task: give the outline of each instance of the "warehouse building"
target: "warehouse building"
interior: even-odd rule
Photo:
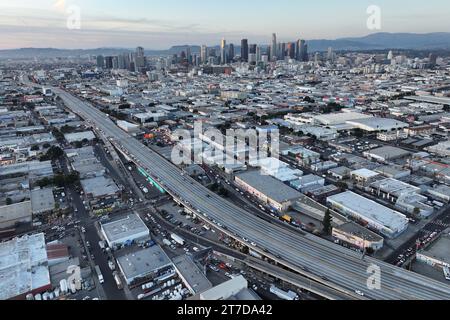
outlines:
[[[390,209],[375,202],[350,191],[342,193],[327,198],[327,203],[331,208],[340,212],[345,215],[350,216],[366,225],[371,229],[389,238],[394,238],[398,236],[407,229],[409,221],[406,216],[396,211]]]
[[[438,268],[442,268],[445,266],[450,268],[450,229],[447,229],[443,234],[428,247],[416,253],[417,260],[425,263],[431,266]]]
[[[403,129],[409,127],[409,124],[394,119],[384,118],[368,118],[364,119],[359,119],[346,122],[351,125],[355,128],[358,128],[364,131],[369,132],[391,132],[401,134],[403,133]]]
[[[126,121],[119,120],[118,122],[117,120],[117,126],[123,130],[124,131],[131,134],[140,132],[140,126]]]
[[[375,149],[363,153],[364,156],[370,159],[385,163],[389,161],[398,159],[405,158],[411,155],[411,153],[405,150],[399,148],[388,146],[387,146]]]
[[[51,284],[48,266],[48,260],[44,233],[27,236],[0,243],[0,300],[24,300],[28,294],[36,294],[51,290]]]
[[[287,211],[293,203],[302,197],[302,194],[286,185],[273,177],[265,175],[261,175],[259,171],[249,171],[237,175],[235,178],[235,184],[244,190],[260,199],[263,202],[280,212]]]
[[[151,280],[158,276],[161,273],[173,268],[172,262],[160,246],[156,245],[149,248],[144,249],[118,257],[117,262],[120,270],[126,281],[127,285],[134,285],[147,280],[145,279]]]
[[[387,166],[383,166],[379,168],[375,169],[375,172],[379,173],[386,177],[396,179],[400,179],[408,177],[411,175],[411,170],[405,169],[400,166],[393,165],[389,165]]]
[[[375,251],[382,249],[384,242],[384,238],[373,232],[353,222],[349,222],[342,225],[338,225],[333,228],[332,235],[335,239],[339,241],[347,244],[353,247],[361,249],[367,249],[369,248]]]
[[[200,300],[208,301],[225,300],[233,299],[233,297],[238,295],[239,293],[248,289],[248,281],[244,277],[240,275],[240,276],[234,278],[230,280],[212,288],[200,294],[199,299]],[[256,299],[248,299],[251,300],[258,300]]]
[[[191,257],[186,255],[182,255],[172,259],[175,269],[185,285],[188,289],[192,295],[199,294],[213,287],[211,283],[203,272],[194,262]]]
[[[428,205],[427,204],[428,198],[420,194],[421,189],[401,181],[395,179],[387,178],[388,179],[379,180],[371,184],[368,189],[371,193],[386,200],[395,204],[397,208],[411,214],[418,209],[421,217],[428,217],[434,212],[434,208]]]
[[[76,142],[80,142],[86,139],[86,140],[91,141],[95,139],[95,136],[93,132],[91,131],[86,131],[84,132],[80,132],[65,134],[64,136],[67,142],[72,143]]]
[[[450,203],[450,187],[445,185],[439,185],[432,188],[428,189],[428,194],[429,194],[435,199],[439,201],[441,201],[445,203]]]
[[[290,182],[291,187],[304,193],[308,191],[320,188],[324,186],[325,184],[325,179],[322,177],[311,174],[299,178],[296,180]]]
[[[353,171],[351,169],[344,166],[340,166],[342,167],[333,168],[329,170],[328,169],[328,174],[329,174],[334,178],[340,180],[344,180],[350,177],[350,173]]]
[[[45,188],[43,189],[36,189],[31,191],[31,197],[32,211],[33,215],[40,215],[52,213],[55,208],[55,200],[52,188]]]
[[[96,206],[102,202],[104,203],[114,201],[115,198],[119,196],[120,190],[113,180],[109,178],[102,176],[81,180],[81,185],[89,201],[92,206]]]
[[[147,238],[151,235],[147,226],[137,214],[131,214],[125,218],[115,221],[106,223],[101,225],[101,230],[103,235],[109,246],[112,248],[134,242],[134,241]]]
[[[32,223],[32,210],[31,201],[24,201],[16,204],[1,206],[0,209],[0,229],[5,229],[14,227],[21,223]]]

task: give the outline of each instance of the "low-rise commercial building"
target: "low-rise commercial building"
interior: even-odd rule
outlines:
[[[125,218],[111,222],[101,224],[101,230],[103,235],[109,246],[112,248],[136,241],[140,239],[144,239],[149,237],[150,235],[149,229],[139,216],[136,214],[131,214]]]
[[[333,227],[332,236],[336,239],[356,248],[365,249],[369,248],[375,251],[382,249],[384,242],[384,238],[373,232],[353,222],[350,222],[345,224]]]
[[[161,248],[160,246],[156,245],[151,247],[126,254],[117,258],[117,263],[124,278],[129,286],[147,281],[145,279],[151,280],[160,274],[174,267],[169,258]]]

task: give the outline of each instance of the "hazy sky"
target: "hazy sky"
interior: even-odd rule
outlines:
[[[244,37],[255,43],[269,43],[272,32],[276,32],[281,41],[291,41],[299,38],[310,39],[332,39],[351,36],[361,36],[378,31],[369,30],[366,25],[368,17],[366,11],[369,5],[378,5],[381,9],[381,32],[427,32],[450,31],[450,1],[445,0],[266,0],[14,0],[0,0],[0,49],[26,47],[86,48],[109,47],[134,47],[141,45],[148,49],[164,49],[176,44],[218,44],[223,36],[229,41],[237,43]],[[79,8],[81,15],[81,29],[67,29],[70,8]]]

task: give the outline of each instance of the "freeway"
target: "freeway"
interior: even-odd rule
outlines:
[[[439,300],[450,299],[450,286],[368,257],[362,259],[359,254],[314,236],[299,234],[261,219],[220,197],[189,177],[182,174],[177,167],[117,127],[107,116],[91,105],[58,88],[53,88],[54,92],[60,96],[68,107],[109,138],[115,146],[128,154],[136,163],[154,177],[168,193],[205,219],[223,225],[222,231],[245,243],[255,242],[257,246],[252,249],[272,258],[281,264],[326,286],[340,291],[357,299],[361,297],[356,294],[357,290],[363,292],[366,298],[382,300]],[[367,284],[369,267],[377,265],[381,272],[381,289],[369,290]]]

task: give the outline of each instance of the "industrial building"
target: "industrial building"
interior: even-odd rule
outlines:
[[[342,167],[333,168],[329,170],[328,169],[328,174],[329,174],[334,178],[338,179],[339,180],[344,180],[350,177],[350,173],[353,171],[351,169],[344,166],[340,166]]]
[[[417,252],[416,256],[417,260],[425,263],[429,265],[437,268],[441,268],[445,266],[450,268],[450,229],[447,229],[442,235],[429,246],[421,251]]]
[[[203,271],[199,268],[189,256],[185,255],[182,255],[172,259],[175,269],[185,285],[193,296],[203,292],[211,288],[212,288],[212,284],[205,275]]]
[[[319,188],[324,186],[325,184],[325,179],[322,177],[311,174],[301,177],[300,177],[296,180],[291,181],[290,184],[291,187],[304,193],[310,190],[318,189]]]
[[[367,224],[368,227],[385,236],[391,238],[395,238],[407,229],[409,221],[407,217],[400,213],[350,191],[342,193],[327,198],[327,202],[332,208],[361,222]]]
[[[126,121],[119,120],[118,122],[117,120],[117,126],[123,130],[128,133],[133,134],[140,132],[140,126]]]
[[[0,229],[5,229],[14,227],[21,223],[32,223],[32,214],[31,201],[25,201],[23,202],[17,203],[10,205],[0,206]]]
[[[427,191],[430,196],[439,201],[441,201],[445,203],[449,203],[450,201],[450,187],[445,185],[439,185],[429,189]]]
[[[411,170],[407,169],[402,168],[404,167],[393,165],[386,165],[388,166],[383,166],[376,169],[374,171],[386,177],[396,179],[400,179],[408,177],[411,175]]]
[[[130,214],[126,218],[103,224],[101,224],[101,230],[103,235],[109,246],[112,248],[130,243],[137,240],[142,239],[148,238],[150,235],[149,229],[139,216],[136,214]]]
[[[356,248],[365,249],[369,248],[375,251],[382,249],[384,242],[384,238],[373,232],[353,222],[349,222],[344,224],[333,227],[332,236],[336,239]]]
[[[42,233],[29,236],[25,236],[8,241],[0,243],[0,300],[24,300],[28,294],[36,294],[51,290],[51,284],[48,266],[48,261],[45,240],[45,235]]]
[[[208,290],[200,294],[199,300],[211,301],[222,300],[261,300],[258,296],[252,292],[248,292],[248,281],[241,275],[240,275],[232,279]],[[239,299],[239,296],[242,295],[246,298]]]
[[[81,185],[92,207],[101,207],[111,205],[120,194],[120,190],[113,180],[109,178],[102,176],[81,180]]]
[[[38,215],[49,214],[54,210],[56,205],[54,196],[52,188],[45,188],[43,189],[36,189],[31,191],[31,195],[32,213],[34,215]]]
[[[389,146],[385,146],[383,147],[364,152],[363,155],[368,158],[371,159],[381,162],[385,163],[389,161],[398,159],[405,158],[411,155],[411,153],[405,150],[398,148]]]
[[[303,175],[303,171],[296,169],[291,169],[288,164],[275,158],[265,158],[254,161],[250,161],[250,165],[254,167],[260,167],[262,174],[269,175],[285,183],[297,179]]]
[[[172,262],[160,246],[156,245],[149,248],[144,249],[118,257],[117,262],[120,270],[128,285],[133,285],[141,280],[144,281],[148,278],[153,278],[157,277],[159,273],[167,271],[173,267]]]
[[[258,198],[263,202],[280,212],[286,211],[296,201],[302,197],[302,194],[286,185],[278,180],[270,176],[263,175],[258,171],[249,171],[237,175],[235,178],[235,183],[242,189]]]
[[[80,174],[80,178],[84,179],[96,177],[104,175],[106,172],[105,168],[100,162],[97,158],[94,152],[94,148],[91,146],[81,148],[77,149],[69,149],[65,150],[66,155],[70,160],[72,170],[76,171]]]
[[[83,131],[85,132],[80,132],[65,134],[64,136],[67,142],[72,143],[81,141],[86,140],[91,141],[95,139],[95,134],[91,131]]]
[[[421,189],[401,181],[390,178],[379,180],[372,183],[368,188],[369,192],[396,205],[396,207],[412,215],[417,208],[421,217],[428,217],[434,212],[434,208],[428,205],[427,204],[428,198],[420,194]]]
[[[389,132],[402,135],[403,129],[409,127],[409,124],[394,119],[384,118],[368,118],[364,119],[359,119],[348,121],[346,123],[367,132]]]

